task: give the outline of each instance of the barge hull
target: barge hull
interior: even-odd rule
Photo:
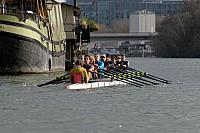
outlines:
[[[35,40],[31,38],[14,34],[6,32],[1,31],[0,34],[0,73],[41,73],[53,71],[64,71],[64,66],[65,66],[64,62],[65,56],[64,52],[59,54],[59,57],[53,57],[52,55],[52,51],[50,51],[36,40]]]

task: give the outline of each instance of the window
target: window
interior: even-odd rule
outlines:
[[[32,7],[30,2],[26,1],[25,3],[24,1],[24,10],[27,11],[32,11]]]
[[[6,5],[7,8],[15,9],[19,8],[19,2],[17,1],[18,2],[14,1],[13,1],[6,3]]]

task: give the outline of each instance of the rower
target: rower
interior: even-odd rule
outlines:
[[[91,63],[90,65],[90,56],[89,55],[85,55],[84,57],[84,61],[83,68],[85,68],[87,72],[89,80],[90,79],[92,79],[92,74],[94,71],[94,67]]]
[[[104,66],[106,70],[110,70],[113,66],[114,68],[114,64],[112,60],[111,59],[109,54],[106,54],[106,60],[104,64]]]
[[[114,67],[116,64],[116,56],[114,55],[111,56],[111,62],[112,60]]]
[[[125,54],[122,54],[121,57],[122,64],[122,68],[125,69],[129,66],[129,62],[126,58]]]
[[[86,69],[82,67],[82,61],[81,60],[77,60],[75,63],[75,66],[71,69],[70,74],[70,80],[72,84],[79,83],[87,83],[88,82],[88,78]]]
[[[117,58],[116,62],[115,67],[121,69],[122,65],[122,63],[121,56],[117,56]]]
[[[95,62],[94,67],[96,67],[96,69],[97,69],[99,74],[98,77],[98,78],[102,77],[102,75],[104,67],[104,63],[101,61],[100,60],[100,56],[97,52],[97,54],[95,54]]]
[[[100,59],[100,62],[101,60],[104,64],[104,68],[105,66],[106,56],[107,55],[103,54]]]

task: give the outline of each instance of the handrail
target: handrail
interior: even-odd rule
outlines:
[[[16,16],[21,19],[24,20],[28,19],[32,19],[34,21],[38,23],[38,20],[40,20],[46,23],[48,22],[48,18],[44,18],[43,16],[40,16],[35,13],[32,11],[23,11],[18,9],[14,9],[5,7],[0,7],[0,14],[12,15]]]

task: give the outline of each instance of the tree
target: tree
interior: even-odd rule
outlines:
[[[90,28],[90,32],[98,31],[100,27],[100,26],[97,22],[93,20],[89,20],[88,18],[84,17],[80,19],[80,25],[88,27],[87,26]]]
[[[127,19],[117,19],[119,20],[114,20],[111,25],[107,26],[109,25],[100,25],[100,29],[99,32],[115,33],[128,33],[129,31],[129,20]]]
[[[118,32],[125,33],[129,32],[129,20],[127,19],[119,19],[121,20],[117,20],[113,21],[113,23],[111,25],[112,32]]]
[[[158,28],[159,35],[156,42],[155,47],[155,51],[157,56],[166,57],[200,57],[200,6],[200,2],[195,0],[192,0],[192,1],[185,3],[185,7],[181,10],[182,12],[173,16],[167,16],[162,22],[159,29]]]

